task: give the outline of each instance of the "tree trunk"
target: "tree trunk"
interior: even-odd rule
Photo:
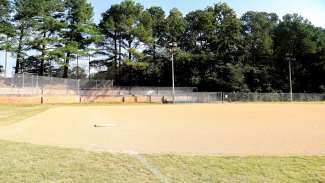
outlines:
[[[133,81],[134,77],[133,68],[132,66],[128,68],[129,72],[129,77],[130,75],[129,80],[129,84],[130,82],[132,87],[134,83]],[[132,42],[131,37],[128,41],[128,52],[129,56],[127,57],[129,57],[129,61],[132,62],[132,51],[131,53]]]
[[[117,59],[118,55],[117,57],[118,52],[117,47],[118,47],[117,42],[117,35],[115,31],[114,38],[114,55],[115,69],[115,81],[119,80],[118,79],[118,57]]]
[[[18,74],[19,72],[22,68],[20,68],[20,65],[22,61],[22,43],[23,45],[22,41],[23,41],[24,28],[21,28],[20,31],[19,40],[17,52],[16,65],[15,70],[15,74]]]
[[[153,58],[155,62],[156,59],[156,41],[154,41],[153,44]]]
[[[132,46],[132,43],[131,36],[128,41],[128,48],[129,60],[132,61],[132,54],[131,50]]]
[[[5,60],[4,73],[4,77],[6,77],[7,71],[8,57],[8,49],[9,39],[7,35],[6,37],[6,43],[5,56]]]
[[[67,53],[64,67],[64,71],[63,78],[68,78],[68,73],[69,65],[70,57],[70,53]]]
[[[42,76],[44,75],[44,68],[45,58],[46,52],[45,54],[46,49],[46,45],[44,43],[42,46],[41,64],[40,67],[39,75]],[[43,33],[43,37],[45,40],[46,36],[46,32]]]
[[[119,57],[118,61],[119,60],[118,62],[119,66],[121,66],[122,62],[122,52],[121,54],[122,48],[122,41],[119,37],[119,48],[118,53]],[[121,74],[122,70],[121,72],[121,67],[118,68],[118,69],[119,83],[121,79]]]

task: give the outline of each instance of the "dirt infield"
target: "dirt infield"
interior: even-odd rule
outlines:
[[[56,107],[31,118],[10,126],[0,127],[0,139],[38,144],[77,148],[93,151],[126,152],[153,153],[194,154],[205,155],[238,155],[242,156],[253,155],[325,155],[325,104],[209,104],[205,105],[137,105],[115,106],[74,106]],[[105,126],[100,128],[95,128],[94,124],[100,124]]]

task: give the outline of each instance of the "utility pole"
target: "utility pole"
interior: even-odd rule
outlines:
[[[77,66],[76,70],[77,68],[76,73],[76,78],[79,79],[79,56],[77,53]]]
[[[289,76],[290,84],[289,82],[290,86],[290,97],[292,103],[293,100],[293,95],[292,80],[291,65],[291,59],[289,59]]]
[[[174,65],[174,55],[173,52],[171,57],[172,65],[172,92],[173,102],[175,105],[175,80]]]
[[[172,98],[174,105],[175,103],[175,74],[174,59],[174,52],[175,52],[177,48],[177,43],[175,42],[173,42],[169,44],[171,53],[172,70]]]
[[[293,55],[288,53],[287,55],[286,53],[286,58],[288,62],[289,72],[289,77],[290,93],[290,99],[292,103],[293,100],[293,90],[292,75],[292,71],[291,62],[297,60],[291,56],[293,56]]]

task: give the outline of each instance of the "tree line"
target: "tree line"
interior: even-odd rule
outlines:
[[[156,6],[145,9],[143,5],[131,0],[125,0],[118,4],[114,4],[102,14],[102,18],[98,24],[93,23],[93,6],[86,0],[0,0],[0,49],[7,54],[12,54],[16,57],[15,73],[29,72],[44,76],[71,77],[76,78],[87,77],[84,70],[79,67],[71,68],[70,63],[82,57],[93,57],[90,66],[97,71],[91,78],[98,79],[113,79],[117,85],[138,86],[171,86],[171,52],[170,43],[177,43],[177,48],[173,52],[175,60],[175,76],[176,86],[189,86],[198,87],[200,91],[232,91],[255,92],[289,92],[289,75],[288,62],[292,63],[292,79],[294,92],[325,92],[325,32],[323,28],[314,26],[310,21],[296,14],[287,14],[281,18],[275,13],[249,11],[238,18],[234,10],[225,3],[217,3],[202,10],[196,10],[184,15],[176,8],[167,13],[160,7]]]

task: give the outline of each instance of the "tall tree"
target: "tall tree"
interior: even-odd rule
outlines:
[[[272,73],[273,40],[272,37],[273,32],[277,25],[279,20],[277,15],[273,13],[259,12],[255,12],[251,11],[246,13],[241,17],[242,27],[242,34],[244,38],[243,42],[244,50],[244,62],[248,67],[246,73],[246,81],[252,91],[260,91],[258,92],[266,91],[270,92],[268,86],[272,83],[270,74]]]
[[[62,44],[63,46],[60,50],[62,55],[60,56],[64,58],[64,64],[63,68],[64,70],[63,77],[66,78],[68,77],[69,66],[70,60],[79,56],[80,55],[85,55],[87,51],[87,46],[91,43],[93,35],[96,35],[97,33],[96,29],[92,21],[93,13],[93,8],[90,3],[86,0],[65,0],[65,9],[66,13],[65,18],[66,19],[65,24],[66,24],[62,32]]]
[[[139,44],[139,41],[144,41],[148,38],[148,34],[146,34],[146,30],[144,29],[143,22],[141,22],[143,7],[140,3],[136,3],[132,0],[125,0],[120,4],[122,13],[120,16],[122,17],[121,25],[124,29],[123,37],[125,40],[127,48],[128,56],[128,60],[131,61],[133,60],[132,55],[132,48],[136,48]]]
[[[195,75],[200,88],[204,90],[239,91],[247,91],[247,87],[244,79],[244,68],[239,56],[242,42],[240,31],[241,31],[241,24],[234,11],[226,3],[219,3],[209,7],[204,11],[194,13],[200,16],[194,17],[196,18],[200,17],[197,22],[204,22],[206,25],[200,25],[200,23],[196,23],[191,25],[196,34],[191,33],[196,37],[196,41],[192,41],[192,45],[196,44],[196,50],[197,54],[194,56],[198,58],[198,67],[193,70]],[[203,26],[207,26],[203,29],[208,29],[209,31],[205,32],[202,30]]]
[[[122,19],[121,15],[122,13],[120,4],[116,4],[111,6],[112,7],[102,14],[102,18],[99,24],[100,31],[103,35],[103,39],[96,45],[99,47],[98,54],[105,57],[105,58],[92,62],[99,66],[104,66],[109,69],[114,73],[114,79],[118,84],[119,80],[120,70],[119,68],[121,64],[121,59],[122,49],[121,51],[122,36],[124,32],[123,26],[121,25]],[[114,67],[112,68],[112,64]]]
[[[199,10],[191,12],[190,13],[186,15],[185,19],[186,19],[188,25],[186,33],[185,38],[187,42],[187,50],[196,52],[201,51],[207,50],[208,46],[208,42],[214,31],[214,19],[213,12],[208,10]]]
[[[275,53],[277,60],[276,66],[277,68],[277,77],[277,87],[283,91],[289,91],[288,59],[293,59],[295,60],[292,64],[294,92],[306,92],[310,90],[312,82],[308,82],[310,79],[310,67],[313,60],[312,56],[317,52],[317,36],[313,33],[314,28],[309,21],[300,16],[296,14],[289,14],[284,16],[278,27],[275,29],[274,38],[274,45],[276,53]]]
[[[5,62],[3,72],[6,72],[7,68],[8,56],[8,52],[10,52],[12,50],[11,43],[10,43],[12,39],[15,35],[15,31],[13,26],[11,22],[11,14],[12,10],[11,1],[7,0],[0,0],[0,50],[4,50],[5,52]]]
[[[143,11],[143,6],[131,0],[126,0],[118,4],[114,5],[102,15],[102,19],[99,25],[101,31],[104,35],[104,39],[99,45],[101,49],[100,53],[106,57],[104,60],[99,60],[98,64],[102,64],[115,73],[115,79],[120,80],[119,75],[120,77],[121,68],[123,64],[129,72],[125,75],[131,75],[123,78],[127,80],[132,80],[132,75],[133,71],[132,67],[138,68],[137,63],[143,61],[142,53],[139,53],[137,49],[143,42],[145,44],[151,42],[151,37],[149,29],[151,20],[147,18],[149,17]],[[127,53],[127,57],[124,57],[124,53]]]
[[[58,48],[60,39],[59,33],[63,27],[64,8],[64,4],[62,0],[39,0],[38,3],[39,8],[38,11],[40,16],[34,17],[36,23],[32,34],[36,37],[30,43],[32,49],[40,53],[40,56],[35,57],[39,63],[39,67],[37,71],[39,75],[43,76],[47,69],[44,65],[52,65],[48,63],[48,62],[54,59],[52,53],[56,52]]]
[[[214,34],[211,38],[209,42],[211,50],[225,59],[234,62],[234,57],[237,53],[241,42],[241,38],[240,34],[241,26],[240,22],[236,15],[234,10],[230,8],[227,4],[223,3],[218,3],[213,7],[209,7],[208,10],[213,12],[214,20],[213,25],[214,23]]]
[[[14,3],[14,23],[16,32],[15,35],[16,35],[15,40],[15,45],[16,60],[15,73],[23,72],[23,68],[21,66],[23,63],[29,49],[29,42],[31,41],[32,37],[32,32],[34,27],[36,23],[33,17],[35,17],[39,16],[38,5],[39,1],[37,0],[15,0]]]
[[[168,18],[167,16],[167,39],[169,43],[171,42],[175,42],[180,43],[180,42],[182,39],[186,29],[187,24],[182,14],[178,9],[174,8],[170,11]]]
[[[152,40],[152,42],[150,46],[149,52],[152,56],[153,60],[156,60],[157,54],[157,47],[162,47],[166,45],[166,39],[165,41],[167,25],[166,24],[165,14],[164,10],[160,7],[155,7],[155,6],[147,9],[144,14],[149,18],[145,20],[142,20],[147,22],[147,25],[150,21],[150,25],[148,26],[148,30],[151,34]]]

